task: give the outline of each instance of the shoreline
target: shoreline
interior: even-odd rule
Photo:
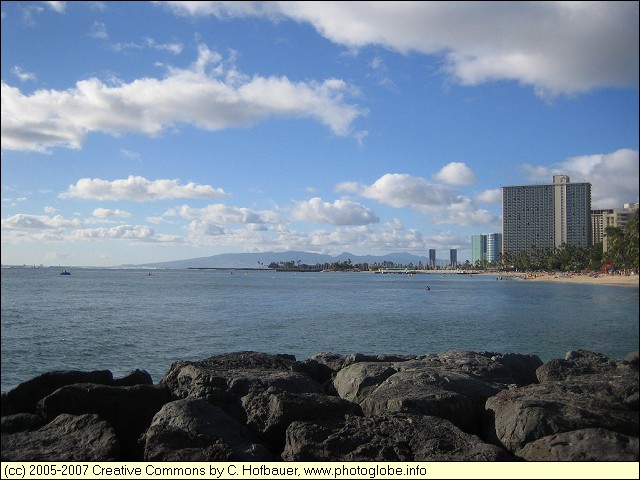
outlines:
[[[494,273],[477,273],[485,276],[490,275],[495,277],[498,276],[504,278],[506,277],[528,281],[537,282],[546,282],[565,283],[584,284],[605,285],[626,286],[639,287],[639,275],[600,274],[591,274],[573,273],[569,274],[563,273],[548,273],[544,272],[536,273],[509,272],[503,273],[492,272]]]

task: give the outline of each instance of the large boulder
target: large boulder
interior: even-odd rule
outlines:
[[[407,413],[386,413],[381,415],[368,417],[348,416],[344,421],[319,423],[309,422],[293,422],[287,430],[286,443],[282,458],[287,461],[337,461],[341,462],[360,461],[394,462],[433,461],[508,461],[514,459],[503,449],[483,442],[479,437],[465,433],[450,422],[441,418]]]
[[[631,449],[637,442],[639,423],[638,394],[638,372],[631,365],[589,352],[577,351],[568,353],[564,360],[553,360],[537,369],[541,384],[512,388],[501,392],[487,400],[484,437],[512,452],[540,459],[545,448],[549,450],[548,457],[558,456],[593,458],[599,455],[596,441],[591,449],[588,442],[579,439],[588,438],[601,438],[603,443],[627,442]],[[548,448],[555,441],[549,437],[566,434],[555,438],[572,439],[571,449]],[[636,438],[636,442],[624,440],[625,436]],[[574,430],[583,432],[570,435]],[[586,449],[579,453],[578,447]],[[532,441],[537,444],[527,447]],[[610,454],[602,453],[606,459]],[[610,432],[603,435],[602,430]]]
[[[583,350],[576,350],[567,352],[564,359],[553,359],[539,367],[535,372],[539,382],[567,380],[567,379],[589,375],[609,376],[622,375],[628,375],[638,371],[637,361],[635,365],[632,361],[612,359],[602,354]]]
[[[292,421],[341,416],[347,413],[360,413],[359,407],[351,402],[326,395],[321,384],[313,375],[318,365],[298,362],[291,355],[273,355],[255,352],[238,352],[218,355],[194,362],[176,361],[160,382],[171,390],[174,398],[201,398],[220,408],[240,423],[251,428],[272,451],[279,453],[283,447],[286,428]]]
[[[120,459],[120,449],[116,434],[110,424],[94,414],[76,415],[61,414],[46,425],[37,430],[1,435],[1,455],[2,461],[58,462],[69,461],[116,461]]]
[[[143,447],[138,444],[138,439],[148,428],[155,414],[161,409],[163,405],[171,400],[170,392],[165,386],[155,385],[138,385],[126,387],[121,387],[92,384],[74,384],[62,387],[40,401],[38,408],[39,415],[46,420],[50,420],[63,413],[78,415],[89,413],[97,414],[112,425],[118,437],[122,451],[122,455],[125,460],[142,458]]]
[[[292,422],[305,420],[316,421],[321,421],[333,419],[342,419],[346,415],[351,414],[362,415],[361,409],[357,404],[340,398],[317,393],[300,393],[284,391],[275,387],[271,387],[266,390],[259,390],[253,391],[242,397],[242,403],[245,413],[247,426],[259,434],[274,452],[280,452],[284,446],[286,429]]]
[[[203,462],[224,461],[273,461],[273,457],[265,447],[256,442],[255,435],[246,427],[237,422],[220,409],[202,399],[188,398],[167,403],[155,416],[145,435],[145,448],[144,457],[145,461]]]
[[[509,354],[505,355],[485,352],[479,353],[466,351],[456,352],[451,351],[436,355],[428,355],[391,362],[353,362],[338,371],[333,380],[333,388],[340,397],[359,403],[365,415],[378,415],[388,411],[411,412],[418,414],[436,416],[449,420],[467,433],[480,433],[485,401],[491,396],[513,384],[526,384],[536,380],[534,371],[543,363],[535,356]]]
[[[309,375],[305,366],[289,355],[273,355],[256,352],[235,352],[213,356],[199,361],[175,361],[159,383],[168,386],[175,399],[191,397],[208,399],[211,403],[224,409],[232,404],[237,403],[237,399],[247,394],[250,390],[261,389],[265,390],[272,386],[287,391],[301,393],[322,393],[321,384]]]
[[[6,393],[2,393],[1,400],[1,415],[3,416],[19,413],[36,413],[36,408],[39,401],[61,387],[78,383],[88,383],[119,386],[130,386],[142,384],[153,385],[151,375],[147,371],[136,369],[123,377],[114,379],[112,372],[108,370],[82,371],[75,370],[63,371],[53,371],[44,373],[26,381]]]
[[[109,385],[113,383],[113,376],[111,371],[107,370],[97,370],[95,371],[55,371],[44,373],[20,384],[12,390],[2,394],[2,416],[11,415],[17,413],[36,413],[36,408],[39,401],[59,388],[68,385],[78,383],[91,383]]]

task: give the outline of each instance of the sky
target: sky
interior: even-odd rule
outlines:
[[[25,2],[2,1],[1,249],[2,265],[111,266],[180,260],[224,253],[302,251],[328,254],[381,255],[400,252],[449,258],[449,249],[458,249],[458,262],[470,258],[471,234],[501,233],[501,186],[552,182],[553,174],[568,174],[572,182],[592,183],[592,209],[619,208],[638,201],[639,2]]]

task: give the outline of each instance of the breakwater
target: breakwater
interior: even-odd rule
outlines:
[[[109,370],[49,372],[34,378],[2,394],[2,461],[459,461],[638,461],[638,352],[619,361],[591,351],[578,350],[544,363],[535,355],[456,351],[425,355],[345,355],[322,353],[300,362],[294,356],[249,352],[226,353],[195,361],[176,361],[156,384],[144,369],[116,379]]]

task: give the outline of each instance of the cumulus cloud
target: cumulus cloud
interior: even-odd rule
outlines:
[[[500,188],[496,188],[494,189],[486,190],[482,192],[475,196],[475,202],[483,204],[501,204],[502,198],[502,192]]]
[[[115,209],[97,208],[93,210],[93,216],[100,219],[123,218],[127,218],[131,216],[129,212],[119,209]]]
[[[221,204],[216,204],[201,208],[195,208],[185,205],[176,210],[172,209],[166,212],[164,216],[179,216],[186,219],[192,219],[211,224],[246,224],[275,223],[279,221],[278,217],[275,213],[268,211],[255,212],[245,208],[232,207]]]
[[[301,23],[309,23],[322,35],[333,42],[354,49],[374,45],[405,53],[412,52],[442,56],[444,61],[443,71],[462,85],[475,85],[492,81],[510,80],[532,86],[539,96],[579,93],[602,87],[638,87],[638,2],[413,2],[366,2],[330,1],[325,2],[157,2],[182,15],[214,15],[219,18],[262,16],[276,20],[288,18]]]
[[[1,220],[1,229],[18,230],[35,230],[50,229],[73,228],[80,228],[81,224],[79,220],[75,219],[69,220],[60,215],[49,216],[42,215],[17,214]]]
[[[249,125],[269,117],[312,118],[329,127],[336,135],[350,136],[352,123],[367,112],[345,101],[345,97],[358,92],[343,80],[332,78],[323,81],[293,82],[286,77],[249,77],[223,64],[221,56],[201,44],[197,61],[188,69],[169,68],[165,79],[141,78],[128,83],[106,84],[96,78],[79,81],[75,87],[64,91],[54,90],[38,90],[27,96],[3,80],[1,86],[3,120],[1,125],[3,149],[47,152],[52,147],[80,148],[86,136],[92,132],[103,132],[115,135],[130,132],[151,135],[161,134],[167,128],[187,124],[209,131]]]
[[[343,192],[356,194],[365,198],[372,199],[395,208],[409,207],[423,214],[430,216],[435,223],[446,223],[461,226],[480,225],[488,223],[494,224],[498,221],[498,217],[486,210],[478,208],[473,201],[450,187],[431,183],[426,179],[405,174],[394,173],[384,175],[370,185],[362,185],[351,182],[345,182],[338,185],[336,189]]]
[[[292,211],[292,219],[298,221],[316,223],[324,223],[336,225],[364,225],[379,222],[379,219],[372,210],[356,202],[349,200],[341,199],[331,203],[323,201],[321,198],[315,197],[311,199],[303,202],[299,202]]]
[[[216,198],[226,196],[224,190],[220,188],[215,189],[208,185],[200,185],[190,182],[184,185],[179,184],[178,180],[161,179],[152,181],[140,176],[130,176],[126,179],[120,179],[112,181],[97,179],[84,178],[77,181],[76,185],[70,185],[67,191],[59,195],[60,198],[72,198],[102,200],[130,200],[142,202],[147,201],[184,198]]]
[[[422,206],[435,208],[457,202],[458,198],[457,193],[449,187],[434,184],[423,178],[399,173],[390,173],[382,176],[372,184],[367,186],[349,182],[340,183],[336,188],[338,192],[355,193],[365,198],[372,199],[384,204],[397,208]]]
[[[152,240],[156,235],[154,229],[145,225],[119,225],[114,227],[102,228],[92,228],[79,230],[73,233],[73,237],[77,239],[114,239],[137,240]]]
[[[577,156],[569,158],[550,167],[536,166],[525,164],[523,168],[527,176],[531,181],[543,183],[552,183],[553,174],[567,174],[572,182],[588,182],[592,184],[592,209],[620,208],[626,203],[638,202],[639,190],[639,151],[631,149],[621,149],[611,153]]]
[[[464,163],[457,162],[451,162],[440,170],[434,177],[441,182],[452,185],[469,185],[474,183],[477,181],[475,173]]]

